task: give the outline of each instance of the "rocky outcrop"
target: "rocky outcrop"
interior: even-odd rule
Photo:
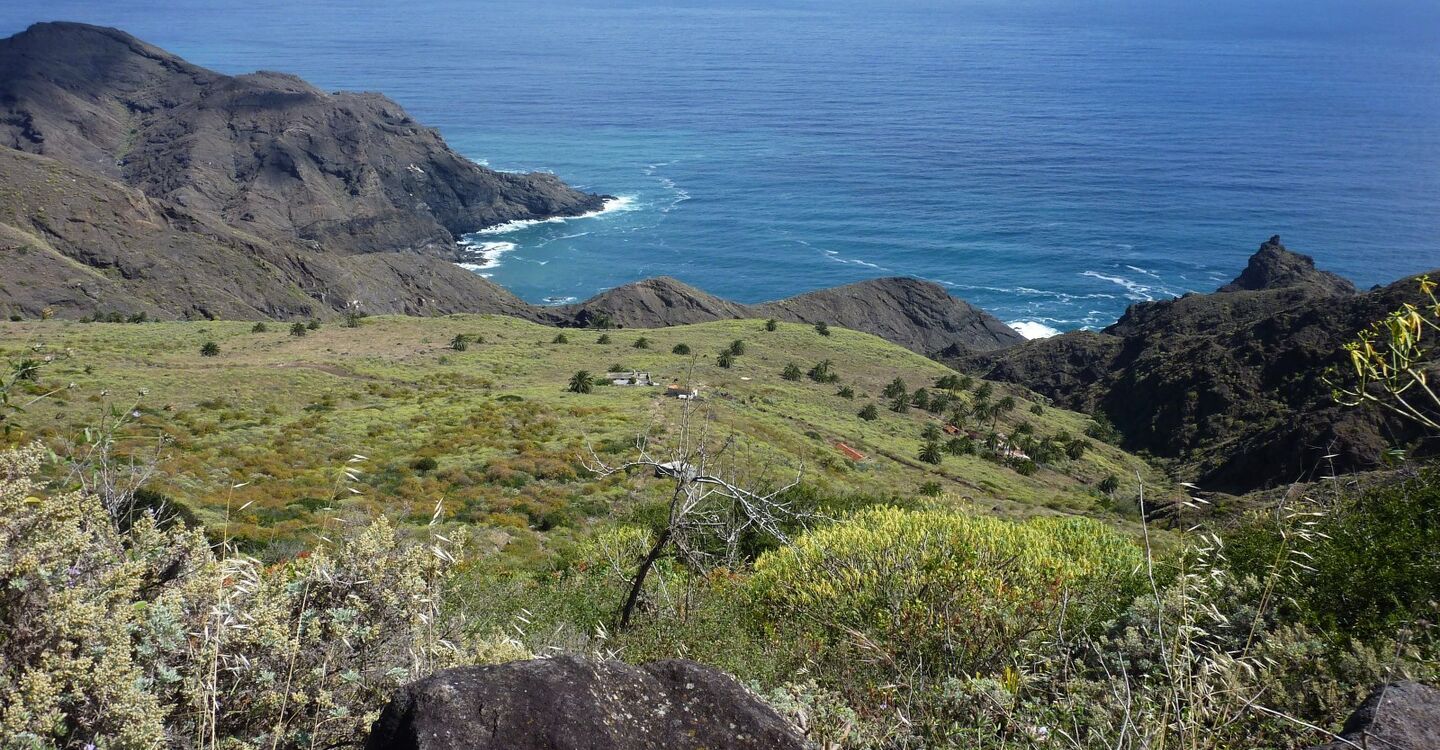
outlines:
[[[753,317],[753,313],[744,305],[716,297],[670,277],[658,277],[615,287],[578,304],[552,308],[546,311],[546,318],[558,324],[580,326],[614,326],[632,328],[653,328],[738,318]]]
[[[795,730],[770,708],[725,674],[686,660],[665,660],[638,667],[614,661],[593,662],[571,656],[446,670],[400,689],[375,723],[365,750],[716,750],[800,750],[806,746]]]
[[[988,351],[1023,342],[1023,336],[990,314],[950,295],[940,285],[911,278],[883,278],[809,293],[756,306],[756,317],[770,317],[804,323],[824,322],[874,334],[922,354],[931,355],[946,350]]]
[[[1419,301],[1418,287],[1412,279],[1357,295],[1273,238],[1256,253],[1245,273],[1222,292],[1133,305],[1115,324],[1101,332],[1076,332],[1024,343],[1002,351],[954,359],[956,365],[988,377],[1023,384],[1068,408],[1106,415],[1124,435],[1124,447],[1174,461],[1180,477],[1211,491],[1242,492],[1313,477],[1331,471],[1347,472],[1376,467],[1390,445],[1407,446],[1419,436],[1411,426],[1373,412],[1340,407],[1333,401],[1326,371],[1343,363],[1342,345],[1371,322],[1404,303]]]
[[[600,209],[606,197],[572,190],[550,174],[499,174],[455,154],[434,130],[418,124],[399,105],[376,93],[326,93],[291,75],[267,72],[231,77],[196,66],[118,30],[73,23],[41,23],[0,42],[0,145],[48,157],[138,189],[148,196],[215,217],[243,232],[271,239],[300,240],[331,253],[420,252],[454,259],[458,235],[505,221],[572,215]]]
[[[593,325],[600,323],[624,327],[651,328],[727,319],[758,318],[810,324],[821,322],[872,334],[928,356],[945,350],[969,352],[989,351],[1025,340],[1020,334],[990,314],[948,294],[940,285],[911,278],[880,278],[756,305],[745,305],[718,298],[667,276],[619,286],[578,304],[538,310],[539,319],[559,325]]]
[[[1356,293],[1356,289],[1351,282],[1333,273],[1317,269],[1311,257],[1290,251],[1282,244],[1280,237],[1276,235],[1265,242],[1249,260],[1246,269],[1233,281],[1219,288],[1218,292],[1253,291],[1291,287],[1304,288],[1319,294],[1347,295]]]
[[[1434,750],[1440,747],[1440,690],[1415,682],[1403,681],[1384,685],[1374,691],[1347,720],[1338,739],[1334,742],[1312,748],[1310,750],[1349,750],[1353,748],[1384,748],[1388,750]]]

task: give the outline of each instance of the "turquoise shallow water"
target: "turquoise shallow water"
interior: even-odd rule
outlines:
[[[601,216],[471,237],[480,270],[531,301],[563,301],[646,276],[670,274],[724,296],[753,302],[884,274],[929,278],[1003,317],[1062,329],[1106,325],[1133,301],[1213,288],[1237,273],[1249,253],[1272,233],[1365,286],[1440,264],[1440,11],[1430,3],[1332,1],[1206,4],[1117,0],[760,3],[548,2],[543,4],[315,2],[180,0],[169,2],[51,0],[0,6],[0,33],[10,34],[39,19],[61,18],[116,25],[209,67],[232,73],[264,68],[295,72],[324,87],[383,91],[443,133],[462,153],[500,169],[548,169],[579,185],[625,198],[624,206]]]

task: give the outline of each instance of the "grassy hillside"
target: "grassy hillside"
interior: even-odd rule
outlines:
[[[83,431],[120,412],[125,446],[135,452],[163,442],[159,490],[186,505],[208,524],[255,543],[302,539],[332,517],[381,511],[411,522],[428,521],[439,503],[449,519],[486,526],[494,544],[537,543],[540,531],[584,526],[586,519],[620,514],[651,490],[643,479],[595,481],[580,462],[589,447],[615,459],[631,452],[637,435],[673,424],[681,403],[662,395],[665,383],[692,381],[719,429],[740,436],[747,463],[779,479],[803,463],[806,481],[832,490],[912,496],[928,483],[938,483],[948,501],[1017,516],[1059,512],[1119,518],[1094,486],[1107,475],[1151,474],[1141,461],[1097,441],[1079,460],[1061,459],[1029,476],[976,456],[946,456],[938,467],[918,461],[923,427],[940,419],[919,409],[895,414],[880,391],[897,376],[914,389],[952,372],[942,365],[870,335],[835,328],[825,337],[809,326],[782,324],[768,332],[762,320],[727,321],[654,330],[566,330],[567,343],[555,343],[558,330],[511,318],[460,315],[441,318],[381,317],[364,319],[356,329],[331,323],[298,337],[280,323],[256,333],[249,322],[119,323],[0,322],[0,355],[11,362],[53,356],[28,389],[35,394],[64,389],[12,419],[10,443],[38,435],[54,446],[83,441]],[[1088,417],[1052,407],[1033,414],[1033,403],[1012,386],[997,386],[994,398],[1017,395],[1018,406],[998,422],[1002,433],[1029,421],[1036,436],[1085,433]],[[601,375],[615,365],[651,372],[657,387],[597,386],[590,395],[566,392],[567,382],[578,369]],[[838,383],[784,380],[781,372],[792,362],[803,371],[828,358],[839,376]],[[738,339],[746,349],[727,370],[717,366],[716,354]],[[841,440],[869,458],[854,464],[835,448]],[[865,422],[856,415],[869,402],[877,405],[879,418]],[[449,346],[458,334],[474,341],[463,352]],[[347,464],[363,470],[357,481],[343,477]],[[200,353],[207,341],[220,347],[213,357]],[[683,342],[693,355],[671,352]],[[836,395],[846,385],[855,397]]]

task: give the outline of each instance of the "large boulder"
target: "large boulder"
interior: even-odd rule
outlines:
[[[1354,748],[1384,748],[1388,750],[1434,750],[1440,747],[1440,690],[1415,682],[1403,681],[1386,684],[1374,691],[1347,720],[1338,739],[1332,743],[1315,747],[1310,750],[1350,750]]]
[[[666,660],[635,666],[615,661],[592,661],[569,656],[445,670],[400,689],[375,723],[366,750],[716,750],[800,750],[806,744],[787,722],[728,675],[688,660]]]

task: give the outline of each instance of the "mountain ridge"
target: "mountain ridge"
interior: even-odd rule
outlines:
[[[325,92],[293,75],[264,71],[232,77],[200,67],[116,29],[65,22],[37,23],[0,44],[0,144],[50,157],[142,190],[146,195],[216,215],[229,224],[264,237],[315,243],[337,252],[410,251],[454,258],[460,234],[509,221],[579,215],[601,209],[609,196],[581,193],[545,173],[515,174],[492,171],[453,152],[434,129],[420,125],[396,103],[376,93]]]
[[[1125,437],[1121,445],[1174,463],[1177,472],[1208,490],[1243,492],[1333,473],[1345,473],[1381,467],[1392,445],[1409,446],[1421,437],[1413,426],[1371,410],[1342,407],[1333,401],[1327,373],[1344,362],[1343,345],[1368,325],[1405,303],[1418,303],[1421,297],[1413,277],[1361,293],[1335,275],[1315,268],[1312,258],[1287,250],[1276,236],[1260,247],[1241,276],[1215,292],[1134,304],[1113,324],[1100,332],[1080,331],[947,361],[987,377],[1025,385],[1068,408],[1107,416]],[[1413,445],[1421,451],[1435,446]]]

